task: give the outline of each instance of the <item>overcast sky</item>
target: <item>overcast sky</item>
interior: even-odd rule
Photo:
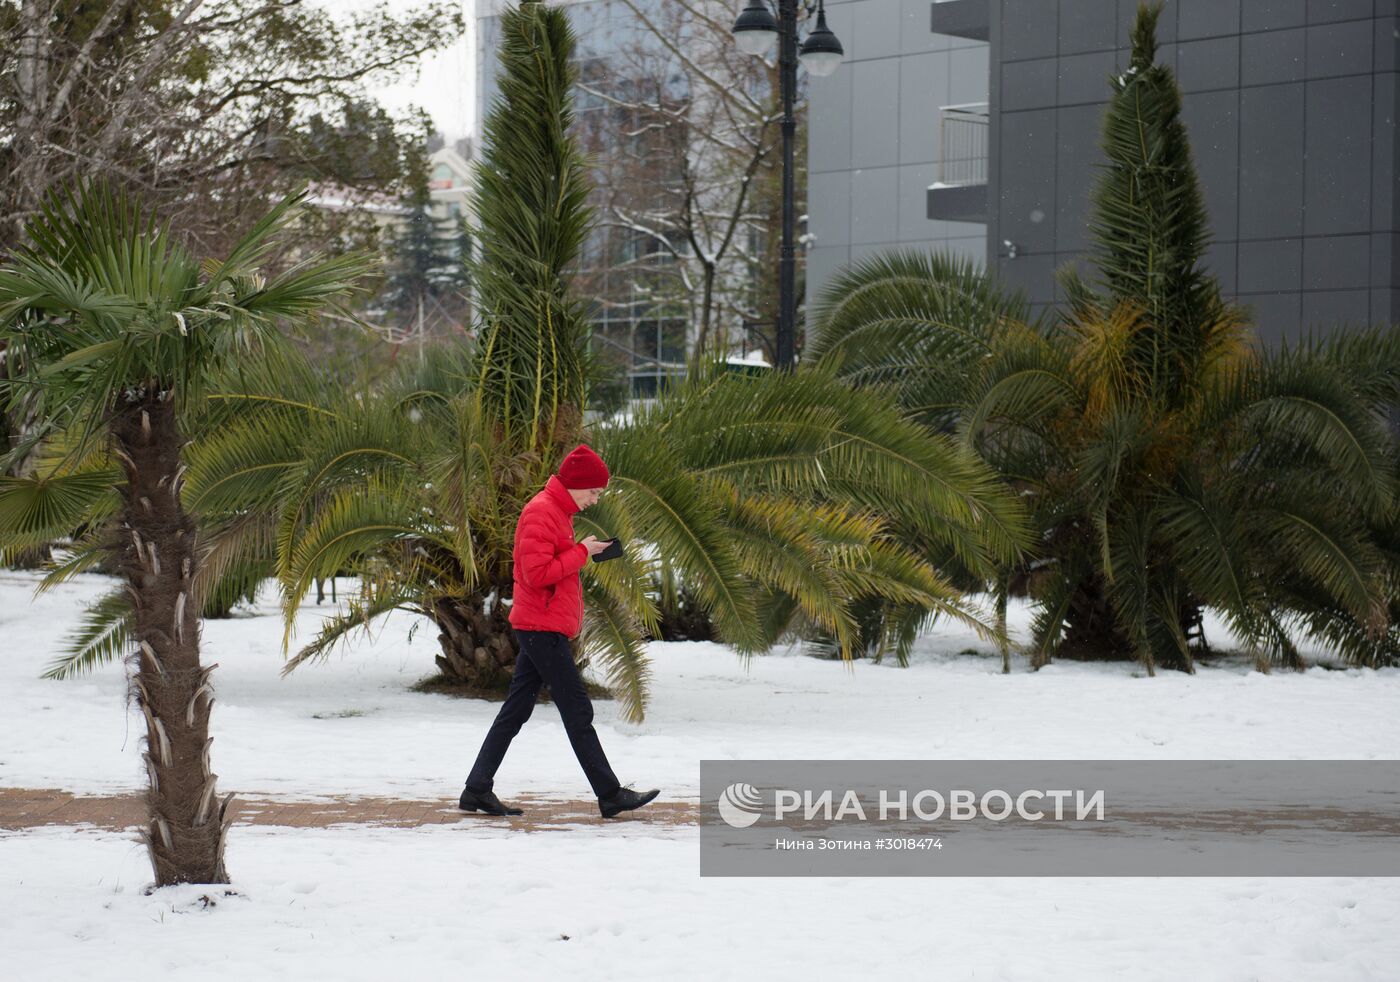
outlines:
[[[386,105],[396,110],[415,105],[426,110],[449,141],[475,132],[474,0],[460,0],[467,26],[467,34],[448,48],[423,60],[415,77],[409,76],[399,82],[370,87]],[[336,12],[350,12],[383,2],[396,11],[406,10],[421,4],[421,0],[315,0]]]

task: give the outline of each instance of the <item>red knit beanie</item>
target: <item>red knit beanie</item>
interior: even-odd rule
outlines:
[[[609,472],[601,457],[586,445],[581,444],[568,454],[559,467],[558,476],[566,488],[573,490],[583,490],[606,487],[609,479]]]

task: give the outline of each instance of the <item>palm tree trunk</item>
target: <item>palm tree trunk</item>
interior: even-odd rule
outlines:
[[[1083,660],[1140,660],[1149,677],[1155,676],[1157,667],[1195,673],[1195,664],[1189,646],[1191,639],[1198,638],[1203,648],[1200,607],[1190,603],[1181,605],[1177,609],[1178,629],[1181,636],[1188,639],[1188,650],[1183,654],[1171,649],[1154,654],[1150,649],[1140,654],[1118,625],[1118,619],[1109,600],[1103,582],[1095,575],[1080,585],[1067,611],[1065,634],[1059,652],[1062,657]]]
[[[1009,589],[1007,576],[1003,574],[998,577],[995,596],[996,604],[996,615],[997,643],[1002,659],[1002,673],[1007,675],[1011,673],[1010,646],[1007,619]]]
[[[214,698],[209,678],[214,666],[201,667],[199,655],[199,605],[191,594],[198,561],[194,520],[184,511],[179,495],[182,472],[180,435],[173,400],[158,394],[145,394],[120,406],[111,423],[114,451],[125,467],[120,569],[133,605],[137,671],[133,679],[134,695],[146,719],[149,821],[142,833],[148,846],[158,886],[180,883],[228,883],[223,853],[232,796],[216,801],[216,777],[210,770],[209,719]]]
[[[710,615],[698,599],[687,587],[681,586],[669,595],[663,592],[663,600],[657,611],[661,639],[667,641],[712,641],[715,637],[715,629]]]
[[[514,668],[517,653],[508,617],[508,610],[498,603],[488,613],[483,602],[473,602],[473,598],[440,598],[435,604],[434,619],[440,628],[439,641],[442,653],[435,659],[447,682],[475,689],[504,691],[508,687]]]
[[[1138,657],[1133,646],[1118,627],[1117,620],[1103,584],[1098,576],[1092,576],[1081,582],[1067,610],[1064,637],[1059,649],[1060,656],[1070,659],[1091,661],[1104,660],[1134,660]]]

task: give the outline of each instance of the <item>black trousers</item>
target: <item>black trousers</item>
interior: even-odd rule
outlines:
[[[514,630],[520,651],[507,697],[489,730],[466,782],[466,788],[477,793],[491,792],[496,773],[513,739],[531,715],[541,686],[548,685],[577,758],[596,796],[605,797],[617,790],[620,784],[609,764],[593,726],[594,711],[576,665],[568,638],[557,632]]]

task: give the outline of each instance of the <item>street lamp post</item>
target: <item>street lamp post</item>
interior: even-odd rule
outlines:
[[[769,50],[775,37],[779,40],[780,85],[783,114],[781,123],[782,145],[782,236],[779,269],[779,309],[775,349],[776,367],[781,371],[792,371],[795,363],[795,222],[794,151],[796,124],[794,112],[798,59],[812,75],[825,76],[835,71],[845,54],[840,42],[826,24],[823,0],[816,0],[815,10],[810,0],[776,0],[777,14],[776,19],[769,0],[750,0],[732,27],[737,45],[749,55],[763,55]],[[808,17],[815,11],[818,23],[798,49],[798,16],[800,3]]]

